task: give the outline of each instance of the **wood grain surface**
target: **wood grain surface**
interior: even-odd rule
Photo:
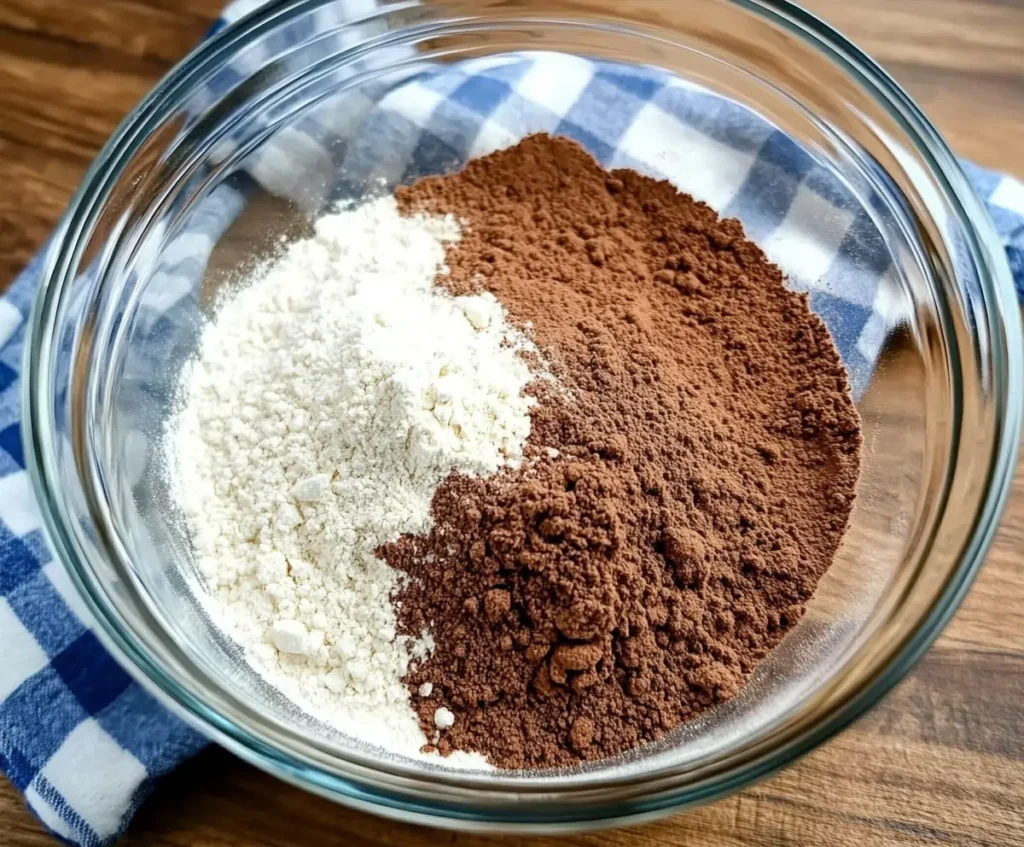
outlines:
[[[577,847],[777,845],[1024,845],[1024,475],[1018,474],[1008,512],[985,568],[955,620],[915,671],[867,718],[775,778],[705,808],[643,828],[556,840]],[[221,5],[211,0],[0,0],[0,289],[7,283],[43,242],[93,156],[119,120],[165,70],[199,39]],[[1024,177],[1024,0],[812,0],[808,5],[867,49],[911,91],[961,155]],[[533,847],[556,844],[555,838],[505,838],[447,834],[385,822],[340,808],[279,783],[219,751],[210,751],[169,777],[138,815],[123,844],[207,847],[330,845],[416,847],[446,843],[468,847],[508,844]],[[0,844],[22,847],[52,843],[7,783],[0,779]]]

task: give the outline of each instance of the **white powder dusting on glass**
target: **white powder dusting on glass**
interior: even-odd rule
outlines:
[[[536,352],[526,337],[511,327],[501,304],[491,294],[453,298],[432,284],[443,266],[446,245],[459,239],[459,225],[452,217],[401,217],[392,197],[321,218],[311,238],[290,245],[281,259],[221,306],[203,334],[199,355],[182,376],[181,404],[167,436],[168,465],[216,621],[237,641],[256,670],[308,713],[350,735],[401,754],[414,755],[425,742],[401,678],[411,662],[430,654],[432,639],[396,637],[396,615],[391,599],[401,576],[376,557],[374,550],[406,533],[428,532],[433,492],[452,471],[478,477],[521,464],[533,402],[523,391],[533,377],[521,353]]]

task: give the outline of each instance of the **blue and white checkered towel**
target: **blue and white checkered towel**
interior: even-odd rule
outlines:
[[[518,54],[419,71],[366,104],[358,122],[346,113],[347,134],[313,117],[268,146],[249,167],[250,175],[265,188],[304,203],[313,211],[343,193],[342,183],[369,176],[399,181],[502,147],[533,131],[567,134],[579,140],[606,165],[632,167],[666,176],[727,214],[740,217],[749,232],[788,271],[794,285],[811,290],[813,305],[827,321],[854,376],[868,373],[892,320],[879,296],[888,266],[871,258],[871,222],[843,207],[841,193],[787,137],[741,108],[657,72],[551,54]],[[0,645],[0,766],[52,833],[73,844],[99,845],[118,837],[156,778],[201,748],[206,740],[163,710],[110,658],[92,633],[88,616],[60,564],[50,559],[26,471],[19,432],[20,404],[19,371],[27,314],[39,281],[40,260],[31,263],[0,302]],[[1019,290],[1024,291],[1024,184],[967,164],[963,165],[1003,238]],[[208,216],[197,215],[207,236],[217,236],[241,206],[219,197]],[[314,192],[300,178],[314,172],[321,187],[324,167],[344,172],[333,195]],[[371,140],[388,134],[388,149],[405,153],[382,162]],[[218,27],[260,4],[242,0],[228,8]],[[340,11],[365,13],[373,0],[341,0]],[[193,273],[205,263],[205,255],[191,256]]]

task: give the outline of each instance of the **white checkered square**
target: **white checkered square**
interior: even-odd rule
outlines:
[[[328,151],[304,132],[291,127],[286,127],[275,135],[273,142],[261,148],[247,165],[251,175],[273,194],[291,197],[309,214],[319,211],[335,176],[335,166]]]
[[[83,625],[91,628],[93,624],[93,619],[83,599],[72,583],[71,578],[62,564],[58,561],[54,560],[43,566],[42,571],[48,580],[72,613],[76,616]]]
[[[594,73],[594,63],[582,58],[563,54],[542,52],[530,55],[536,62],[515,84],[515,92],[524,99],[540,105],[559,116],[568,113],[592,80]]]
[[[857,343],[857,351],[869,362],[876,361],[888,334],[896,327],[907,320],[912,311],[912,307],[895,272],[890,272],[880,280],[870,316],[863,329]]]
[[[266,4],[267,0],[233,0],[233,2],[229,3],[221,15],[222,20],[229,23],[235,21]]]
[[[803,288],[817,288],[834,261],[844,237],[854,217],[853,211],[838,208],[806,186],[801,186],[796,193],[789,211],[784,220],[762,244],[766,254]]]
[[[58,812],[47,799],[42,796],[35,784],[31,784],[25,792],[25,801],[42,822],[46,826],[56,834],[61,837],[69,840],[74,838],[73,832],[66,822],[61,818]]]
[[[993,193],[989,201],[992,204],[1024,217],[1024,183],[1010,177],[1004,177]]]
[[[11,339],[23,320],[21,312],[11,303],[5,300],[0,299],[0,347],[2,347]]]
[[[67,802],[87,820],[100,838],[106,838],[117,832],[136,790],[148,774],[146,769],[136,758],[123,748],[94,719],[90,718],[82,722],[70,733],[61,746],[42,769],[41,774],[61,795]]]
[[[410,82],[396,88],[380,101],[379,108],[395,112],[418,127],[424,128],[428,126],[435,111],[446,99],[438,92],[417,82]]]
[[[521,136],[507,130],[497,121],[492,120],[485,122],[476,136],[468,152],[469,158],[475,158],[487,155],[513,146],[520,140]]]
[[[41,527],[41,517],[27,471],[20,471],[0,477],[0,517],[13,533],[22,536]]]
[[[753,155],[726,146],[674,118],[652,102],[642,108],[621,140],[614,164],[620,166],[630,160],[638,163],[651,174],[672,181],[677,187],[716,208],[724,208],[740,189],[754,161]],[[620,161],[622,151],[629,156]]]
[[[0,597],[0,643],[2,647],[3,657],[0,661],[0,703],[4,700],[24,682],[48,665],[48,657],[33,635],[21,622],[5,598]]]

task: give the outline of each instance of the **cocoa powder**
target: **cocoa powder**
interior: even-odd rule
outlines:
[[[610,756],[652,740],[737,693],[756,665],[800,619],[818,581],[829,567],[847,525],[859,468],[860,429],[843,366],[825,327],[733,220],[724,220],[672,186],[629,171],[605,172],[578,145],[563,139],[535,135],[513,148],[472,162],[457,175],[424,180],[399,192],[402,209],[455,214],[465,222],[463,240],[449,252],[450,274],[438,280],[456,295],[487,288],[500,298],[515,321],[529,328],[555,368],[558,382],[537,380],[527,468],[482,480],[452,476],[435,495],[431,535],[404,538],[378,552],[412,577],[399,597],[403,632],[433,631],[437,651],[406,676],[427,737],[434,736],[434,711],[442,705],[455,712],[455,725],[437,735],[440,751],[475,750],[502,768],[552,767]],[[429,697],[415,694],[425,681],[433,684]]]

